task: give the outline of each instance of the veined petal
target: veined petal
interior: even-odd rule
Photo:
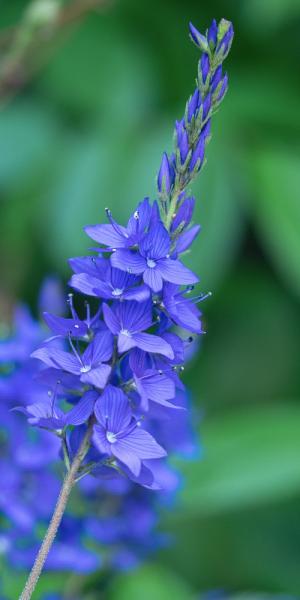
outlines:
[[[92,239],[99,243],[112,248],[123,248],[126,244],[127,232],[125,227],[118,225],[119,231],[116,231],[114,227],[110,224],[99,224],[101,225],[87,226],[84,229],[88,236]]]
[[[69,259],[68,263],[73,271],[77,274],[84,273],[96,278],[105,279],[106,273],[110,265],[109,261],[107,259],[91,256],[86,256],[82,257],[76,257]]]
[[[101,281],[90,275],[86,273],[79,273],[73,275],[69,281],[69,285],[73,288],[82,293],[90,296],[94,296],[108,299],[111,298],[111,289],[107,283]]]
[[[95,401],[97,398],[97,392],[89,391],[84,394],[80,400],[66,415],[65,419],[66,425],[80,425],[84,423],[88,420],[92,413],[94,408]]]
[[[199,233],[201,229],[199,225],[195,225],[189,229],[185,231],[179,236],[177,241],[176,244],[176,252],[181,253],[188,249],[191,245],[196,237]]]
[[[169,235],[167,231],[160,221],[151,227],[149,231],[143,239],[140,244],[140,249],[142,256],[156,260],[165,257],[169,253],[170,245],[170,239]]]
[[[111,446],[111,451],[114,456],[122,463],[124,463],[135,476],[139,476],[141,469],[141,461],[139,457],[135,453],[132,448],[127,446],[125,437],[124,439],[119,440]]]
[[[80,380],[85,383],[91,384],[100,389],[104,388],[108,380],[109,376],[111,372],[111,366],[104,364],[102,365],[90,370],[90,371],[81,375]]]
[[[73,337],[82,337],[87,334],[88,328],[86,324],[82,321],[78,319],[69,319],[58,316],[53,315],[45,311],[43,314],[44,319],[48,326],[55,334],[60,335],[66,336],[69,334]]]
[[[138,285],[129,289],[123,293],[123,298],[127,300],[131,300],[139,302],[143,302],[149,299],[150,297],[150,293],[151,293],[149,288],[147,285],[141,284],[143,285]]]
[[[102,395],[97,401],[95,407],[95,414],[98,421],[109,431],[113,433],[118,433],[127,427],[131,421],[132,415],[128,399],[121,389],[111,385],[108,385]]]
[[[84,364],[88,364],[95,367],[100,363],[108,361],[111,358],[113,350],[113,334],[108,330],[106,329],[97,333],[96,333],[93,339],[88,346],[84,352],[82,357]]]
[[[160,292],[163,286],[163,279],[161,274],[158,268],[154,267],[155,268],[148,268],[144,271],[143,276],[144,282],[155,292]]]
[[[137,456],[141,459],[152,459],[159,458],[163,457],[167,455],[166,451],[158,444],[151,434],[137,426],[133,431],[123,438],[116,443],[118,450],[121,445],[122,449],[126,449],[129,453],[131,452]]]
[[[44,346],[38,349],[31,354],[31,357],[39,359],[46,364],[57,369],[62,369],[68,372],[75,374],[79,374],[81,366],[79,362],[76,357],[72,354],[58,349]]]
[[[182,285],[196,284],[199,280],[198,277],[178,260],[166,259],[161,259],[157,266],[162,276],[166,281],[177,284]]]
[[[105,428],[101,425],[94,425],[93,442],[96,447],[100,452],[104,454],[111,455],[111,446],[108,441],[106,437],[106,432]]]
[[[170,359],[174,359],[174,353],[170,345],[164,340],[160,337],[152,334],[142,333],[136,333],[132,335],[136,346],[142,350],[146,351],[146,352],[162,354],[163,355]]]
[[[121,333],[118,336],[118,350],[120,354],[124,353],[133,348],[137,345],[136,344],[132,336],[129,336],[125,334]]]
[[[168,377],[164,374],[155,373],[149,376],[141,377],[140,382],[146,394],[148,399],[160,403],[161,400],[170,400],[175,398],[175,385],[173,380]]]
[[[103,309],[103,314],[105,323],[110,330],[114,335],[118,334],[121,328],[120,322],[118,318],[111,308],[106,304],[104,303],[102,307]]]
[[[142,274],[146,267],[146,261],[139,253],[135,253],[129,250],[124,249],[120,249],[113,253],[110,258],[112,266],[121,270],[126,271],[132,274]]]

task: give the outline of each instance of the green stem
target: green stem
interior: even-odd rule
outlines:
[[[76,476],[83,461],[90,447],[90,442],[93,430],[93,420],[90,420],[86,433],[75,457],[66,476],[58,498],[56,506],[47,531],[30,574],[19,600],[30,600],[34,591],[46,560],[53,543],[64,513],[71,491],[76,481]]]

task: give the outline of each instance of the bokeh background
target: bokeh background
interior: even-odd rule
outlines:
[[[108,600],[190,600],[218,593],[248,597],[275,594],[300,597],[300,166],[299,162],[300,100],[300,0],[165,0],[112,0],[97,13],[92,13],[60,36],[28,83],[3,106],[0,118],[0,202],[1,320],[9,320],[14,302],[24,300],[35,310],[38,291],[45,274],[56,273],[66,282],[69,274],[66,258],[84,253],[90,245],[82,230],[83,225],[103,221],[104,207],[109,206],[118,220],[125,220],[129,212],[145,194],[155,198],[155,177],[163,150],[171,150],[173,123],[182,114],[187,96],[192,92],[198,56],[187,35],[188,21],[205,30],[213,17],[233,20],[236,35],[227,66],[230,77],[230,91],[213,123],[213,136],[208,153],[208,162],[193,190],[197,198],[197,219],[204,227],[187,262],[201,275],[202,289],[214,294],[203,306],[207,334],[184,376],[200,413],[201,460],[177,462],[184,479],[173,511],[161,515],[161,529],[168,533],[169,544],[137,572],[117,575],[104,594]],[[1,1],[0,25],[3,29],[17,23],[27,2],[19,0]],[[101,573],[81,582],[83,598],[103,598]],[[70,575],[53,575],[42,578],[43,591],[55,592]]]

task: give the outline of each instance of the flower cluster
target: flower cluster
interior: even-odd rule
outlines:
[[[45,312],[45,320],[53,335],[31,355],[45,364],[38,381],[48,389],[47,400],[31,403],[25,410],[31,424],[54,431],[61,437],[67,469],[87,432],[92,431],[90,445],[79,472],[79,477],[89,473],[103,477],[112,469],[147,488],[160,489],[164,483],[161,473],[163,460],[170,448],[177,449],[181,442],[181,430],[186,424],[186,393],[179,376],[183,366],[186,350],[196,335],[202,333],[201,314],[196,304],[203,296],[192,297],[191,293],[199,278],[183,264],[180,256],[188,250],[199,231],[199,226],[192,224],[194,199],[188,195],[187,188],[204,164],[205,148],[210,136],[211,118],[223,99],[227,88],[227,75],[223,73],[222,64],[229,51],[233,35],[232,24],[222,19],[219,25],[214,20],[204,36],[190,25],[191,37],[202,53],[199,63],[197,87],[187,103],[184,117],[175,124],[175,152],[170,155],[164,153],[157,178],[158,198],[152,205],[147,197],[138,205],[125,227],[116,222],[110,211],[106,209],[108,224],[86,226],[86,234],[98,244],[93,255],[70,259],[70,265],[74,273],[69,283],[74,290],[92,298],[91,304],[86,301],[85,315],[76,308],[72,293],[69,298],[71,316],[66,318]]]
[[[44,428],[29,430],[23,417],[11,410],[17,402],[23,409],[36,403],[47,405],[49,397],[47,388],[39,383],[41,362],[29,358],[30,352],[47,337],[47,329],[34,319],[25,306],[18,306],[15,312],[14,331],[0,338],[0,446],[2,487],[0,493],[0,554],[12,568],[29,568],[36,554],[40,541],[40,535],[46,526],[61,485],[59,464],[60,436],[55,436]],[[146,489],[135,485],[116,471],[107,473],[100,487],[96,478],[87,477],[80,480],[78,486],[78,502],[65,513],[56,541],[47,559],[46,568],[52,570],[71,570],[77,572],[90,572],[100,568],[111,569],[127,569],[134,566],[164,541],[156,534],[157,512],[160,505],[171,502],[177,483],[177,475],[165,467],[156,473],[164,483],[168,490],[154,495]],[[53,281],[46,281],[40,295],[40,303],[43,308],[57,306],[57,313],[64,309],[63,297],[57,291],[57,284]],[[195,448],[192,431],[186,419],[177,423],[179,443],[176,447],[184,454],[193,452]],[[166,445],[172,450],[172,441],[168,441],[168,421],[160,424]],[[76,510],[77,503],[81,508],[79,515]]]

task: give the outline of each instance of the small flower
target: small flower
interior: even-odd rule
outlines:
[[[41,347],[32,353],[32,358],[38,358],[48,366],[68,372],[78,376],[81,382],[93,385],[98,388],[103,389],[111,372],[111,367],[104,363],[111,358],[113,347],[113,339],[110,331],[102,331],[96,334],[92,341],[81,355],[72,344],[72,354],[49,345]]]
[[[166,153],[164,153],[162,158],[161,165],[159,170],[157,183],[159,192],[169,194],[174,181],[174,173],[168,157]]]
[[[151,302],[142,303],[132,302],[127,302],[114,306],[114,310],[106,304],[103,305],[103,311],[105,323],[112,333],[118,337],[118,351],[122,353],[136,347],[151,353],[158,353],[172,359],[174,355],[171,346],[160,337],[153,334],[143,332],[152,326],[152,307]]]
[[[106,211],[110,224],[88,226],[84,228],[87,235],[97,242],[106,246],[111,249],[120,248],[128,248],[137,244],[138,244],[153,217],[155,220],[156,209],[155,205],[151,206],[148,198],[145,198],[138,206],[137,208],[131,216],[127,224],[127,228],[120,225],[114,220],[109,210]]]
[[[164,281],[185,285],[197,283],[198,279],[196,275],[186,267],[178,260],[170,258],[170,252],[171,242],[170,237],[164,226],[159,222],[150,229],[141,242],[139,248],[139,252],[135,253],[127,250],[117,250],[111,257],[111,262],[113,266],[125,270],[129,270],[133,273],[143,275],[143,280],[154,292],[158,292],[162,289]]]
[[[131,300],[144,301],[148,299],[150,295],[150,289],[145,285],[141,284],[141,278],[139,277],[112,267],[108,261],[101,258],[89,257],[71,259],[69,262],[75,273],[70,280],[69,285],[84,294],[101,298],[108,300]]]
[[[166,456],[166,452],[155,440],[149,433],[140,427],[140,423],[134,419],[126,396],[119,388],[109,385],[95,405],[95,413],[98,423],[94,428],[94,435],[93,439],[94,443],[100,452],[106,455],[115,457],[122,464],[126,465],[135,476],[139,476],[142,466],[142,460],[162,458]]]

